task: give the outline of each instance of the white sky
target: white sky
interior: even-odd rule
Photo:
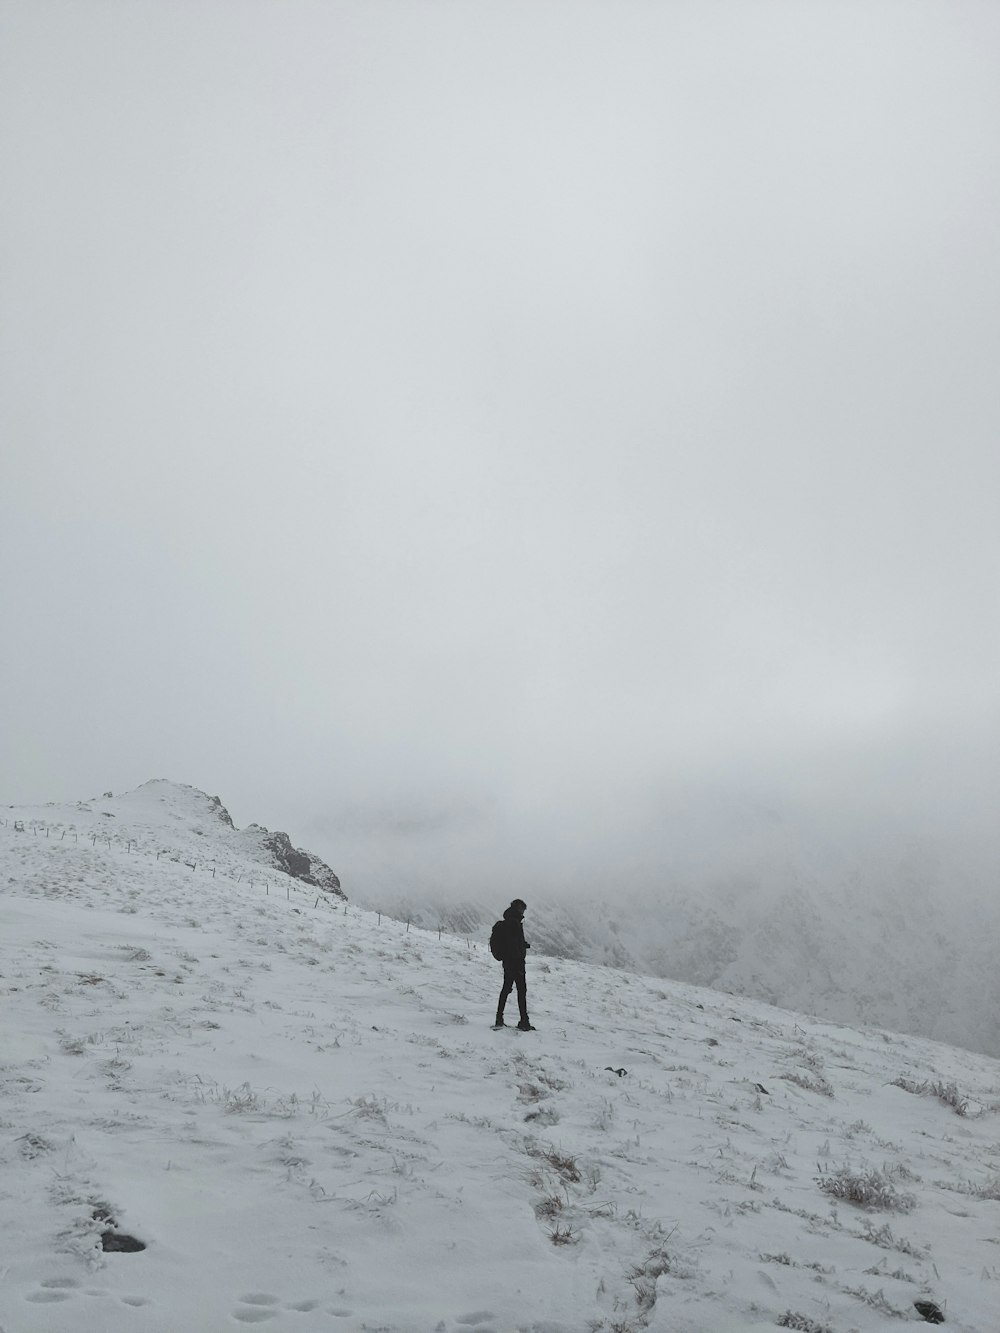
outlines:
[[[617,814],[691,781],[913,814],[974,804],[992,819],[1000,796],[998,430],[1000,419],[1000,10],[993,3],[301,3],[0,3],[0,374],[0,797],[56,800],[168,776],[219,792],[240,822],[285,810],[491,808],[512,841],[558,816],[568,840],[614,834]]]

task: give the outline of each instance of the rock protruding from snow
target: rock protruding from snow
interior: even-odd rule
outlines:
[[[209,801],[217,818],[230,828],[234,827],[232,819],[228,811],[221,801],[217,795],[209,797]]]
[[[246,831],[261,835],[261,844],[271,856],[273,865],[287,874],[324,892],[346,898],[338,877],[327,864],[313,854],[293,846],[287,833],[280,831],[270,831],[258,825],[250,825]]]

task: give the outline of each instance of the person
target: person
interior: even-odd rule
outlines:
[[[523,1031],[534,1031],[528,1016],[526,997],[526,982],[525,969],[526,951],[530,946],[525,940],[523,926],[526,903],[520,899],[515,899],[503,913],[505,926],[503,952],[503,985],[499,997],[495,1027],[504,1027],[504,1008],[511,992],[516,986],[519,1011],[518,1028]]]

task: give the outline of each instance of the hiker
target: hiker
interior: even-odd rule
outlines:
[[[534,1031],[527,1013],[525,965],[526,951],[530,946],[524,939],[523,920],[527,905],[520,899],[515,899],[503,913],[503,921],[493,928],[496,941],[495,954],[502,961],[504,978],[499,998],[495,1026],[499,1028],[504,1026],[504,1008],[512,989],[516,986],[520,1020],[517,1026],[522,1031]]]

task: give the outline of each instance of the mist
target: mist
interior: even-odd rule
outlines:
[[[0,699],[0,800],[68,800],[166,775],[221,795],[239,824],[255,820],[313,840],[352,894],[416,884],[453,894],[661,891],[793,857],[827,868],[891,861],[918,842],[946,858],[945,889],[995,884],[1000,715],[998,462],[1000,13],[992,5],[386,4],[31,4],[0,6],[0,152],[6,189],[0,216]]]

